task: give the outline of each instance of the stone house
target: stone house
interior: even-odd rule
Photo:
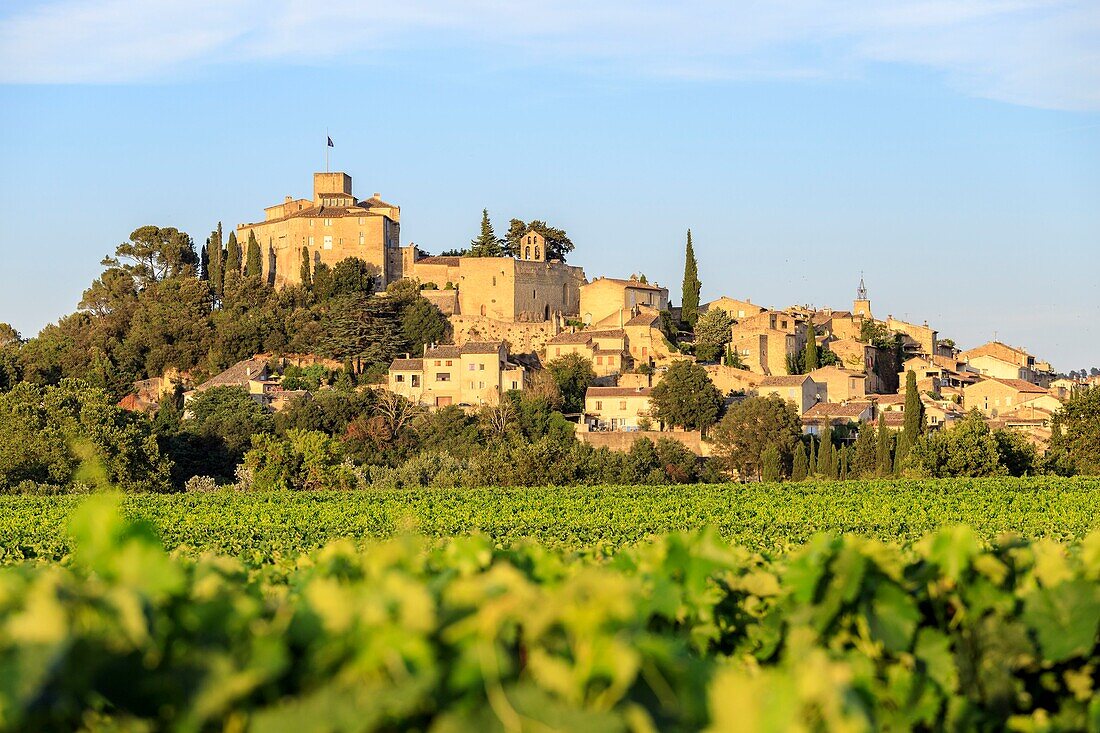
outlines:
[[[756,387],[757,396],[767,397],[773,394],[792,403],[798,415],[802,415],[817,403],[818,393],[818,384],[808,375],[786,375],[782,376],[766,376]]]
[[[525,245],[520,254],[529,253],[531,258],[491,257],[423,256],[415,245],[401,248],[401,268],[403,276],[424,283],[433,283],[439,290],[427,297],[440,300],[450,311],[449,315],[476,316],[508,322],[545,322],[558,315],[577,316],[580,310],[581,288],[585,279],[583,269],[545,258],[545,241],[533,230],[525,236],[538,242],[532,246]]]
[[[787,375],[787,358],[798,353],[804,348],[807,330],[806,322],[789,313],[782,311],[766,311],[737,321],[731,328],[731,348],[736,349],[743,363],[752,371],[767,375]]]
[[[628,348],[625,331],[618,329],[613,330],[584,330],[573,333],[561,333],[549,340],[545,350],[545,361],[550,361],[572,354],[578,354],[591,362],[597,377],[613,375],[629,370],[633,362]]]
[[[590,431],[632,431],[639,430],[651,419],[650,387],[589,387],[586,392],[584,421]]]
[[[379,193],[362,200],[353,195],[351,176],[341,172],[313,173],[313,199],[286,197],[283,202],[264,208],[264,221],[239,224],[236,229],[236,236],[243,252],[242,260],[246,260],[249,234],[254,234],[262,252],[262,273],[266,281],[278,287],[299,284],[304,249],[313,269],[319,262],[331,266],[348,257],[357,257],[375,268],[379,289],[401,277],[400,234],[400,208],[381,199]]]
[[[989,377],[964,388],[963,404],[966,410],[977,409],[988,417],[996,417],[1002,413],[1008,412],[1024,404],[1039,400],[1035,405],[1046,409],[1057,410],[1062,404],[1047,390],[1023,379],[1005,379],[994,377]]]
[[[705,313],[715,309],[725,311],[733,320],[738,320],[765,312],[767,309],[748,300],[739,300],[723,296],[715,300],[707,303],[700,306],[700,312]]]
[[[668,290],[656,284],[643,282],[635,275],[628,279],[620,279],[600,277],[580,287],[580,319],[586,324],[596,324],[606,319],[625,314],[624,321],[630,318],[636,307],[651,309],[659,312],[668,309]]]
[[[1021,348],[1012,347],[997,341],[992,341],[975,348],[961,352],[959,356],[972,370],[984,376],[1001,379],[1022,380],[1041,385],[1049,384],[1053,377],[1048,364],[1037,362],[1036,358]]]
[[[832,366],[825,366],[807,373],[818,386],[818,401],[823,402],[829,402],[840,403],[865,397],[867,393],[867,376],[864,372]]]
[[[853,423],[860,424],[874,421],[877,417],[876,408],[873,402],[865,400],[854,400],[835,403],[829,403],[819,402],[808,409],[802,416],[803,432],[810,435],[820,435],[827,425],[836,428],[849,425]]]
[[[427,348],[423,358],[399,358],[392,361],[387,377],[387,389],[417,403],[437,408],[453,405],[470,405],[496,404],[506,391],[524,389],[524,368],[510,361],[506,344],[502,342],[470,342],[460,347],[452,345],[435,345]]]

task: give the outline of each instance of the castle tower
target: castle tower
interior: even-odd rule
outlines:
[[[857,291],[856,298],[853,303],[853,315],[872,319],[871,304],[862,274]]]
[[[545,238],[533,229],[529,229],[521,240],[519,259],[527,261],[532,261],[545,262],[547,258],[545,248]]]

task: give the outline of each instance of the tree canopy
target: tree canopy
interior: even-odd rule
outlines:
[[[667,425],[681,427],[687,430],[706,430],[717,421],[722,405],[722,397],[704,368],[690,361],[682,360],[673,363],[659,383],[651,389],[650,400],[655,417]]]
[[[568,254],[574,250],[574,245],[564,230],[552,227],[540,220],[525,222],[519,219],[512,219],[505,237],[504,246],[505,253],[514,257],[519,257],[521,252],[521,240],[528,231],[534,230],[545,239],[545,255],[547,260],[559,260],[564,262]]]
[[[800,444],[801,422],[797,413],[790,403],[773,394],[766,397],[750,397],[732,405],[714,430],[712,437],[714,442],[716,455],[728,471],[738,474],[741,478],[761,478],[764,466],[764,452],[771,447],[777,450],[782,467],[791,465],[794,448]]]

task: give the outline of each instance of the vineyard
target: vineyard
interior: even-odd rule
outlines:
[[[293,561],[248,565],[228,556],[164,552],[151,525],[124,519],[109,497],[94,497],[70,512],[71,554],[63,563],[23,562],[0,568],[0,730],[345,732],[379,730],[484,731],[823,730],[1100,731],[1097,636],[1100,625],[1100,532],[1069,545],[1048,541],[1003,540],[986,547],[975,531],[948,526],[905,549],[858,536],[819,535],[776,560],[726,542],[713,531],[675,532],[602,558],[586,558],[527,542],[501,549],[487,535],[433,541],[408,535],[359,547],[343,539]],[[205,521],[227,507],[250,506],[251,517],[263,516],[262,504],[220,497],[174,497]],[[127,512],[158,510],[165,521],[167,504],[129,499]],[[1053,496],[1044,496],[1030,510],[1069,511]],[[332,498],[318,496],[313,509],[322,517]],[[49,518],[57,504],[29,502]],[[1062,486],[1079,503],[1085,486]],[[295,520],[309,514],[303,497]]]
[[[168,547],[215,551],[247,560],[294,556],[341,538],[363,541],[412,532],[434,539],[478,532],[502,547],[530,538],[556,550],[599,555],[666,533],[713,527],[723,539],[755,551],[776,555],[807,541],[817,532],[852,533],[887,542],[910,543],[945,525],[967,524],[987,543],[1003,533],[1075,543],[1100,525],[1100,479],[1039,477],[1027,479],[988,479],[677,486],[626,486],[514,489],[417,489],[356,492],[218,492],[175,495],[135,494],[124,498],[124,515],[149,522]],[[56,561],[69,553],[66,520],[82,496],[1,496],[0,501],[0,563],[36,558]]]

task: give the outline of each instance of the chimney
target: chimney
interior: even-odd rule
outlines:
[[[284,203],[290,203],[293,199],[293,197],[289,195],[285,195]]]
[[[375,198],[381,200],[381,195],[378,191],[373,194],[373,198]]]

